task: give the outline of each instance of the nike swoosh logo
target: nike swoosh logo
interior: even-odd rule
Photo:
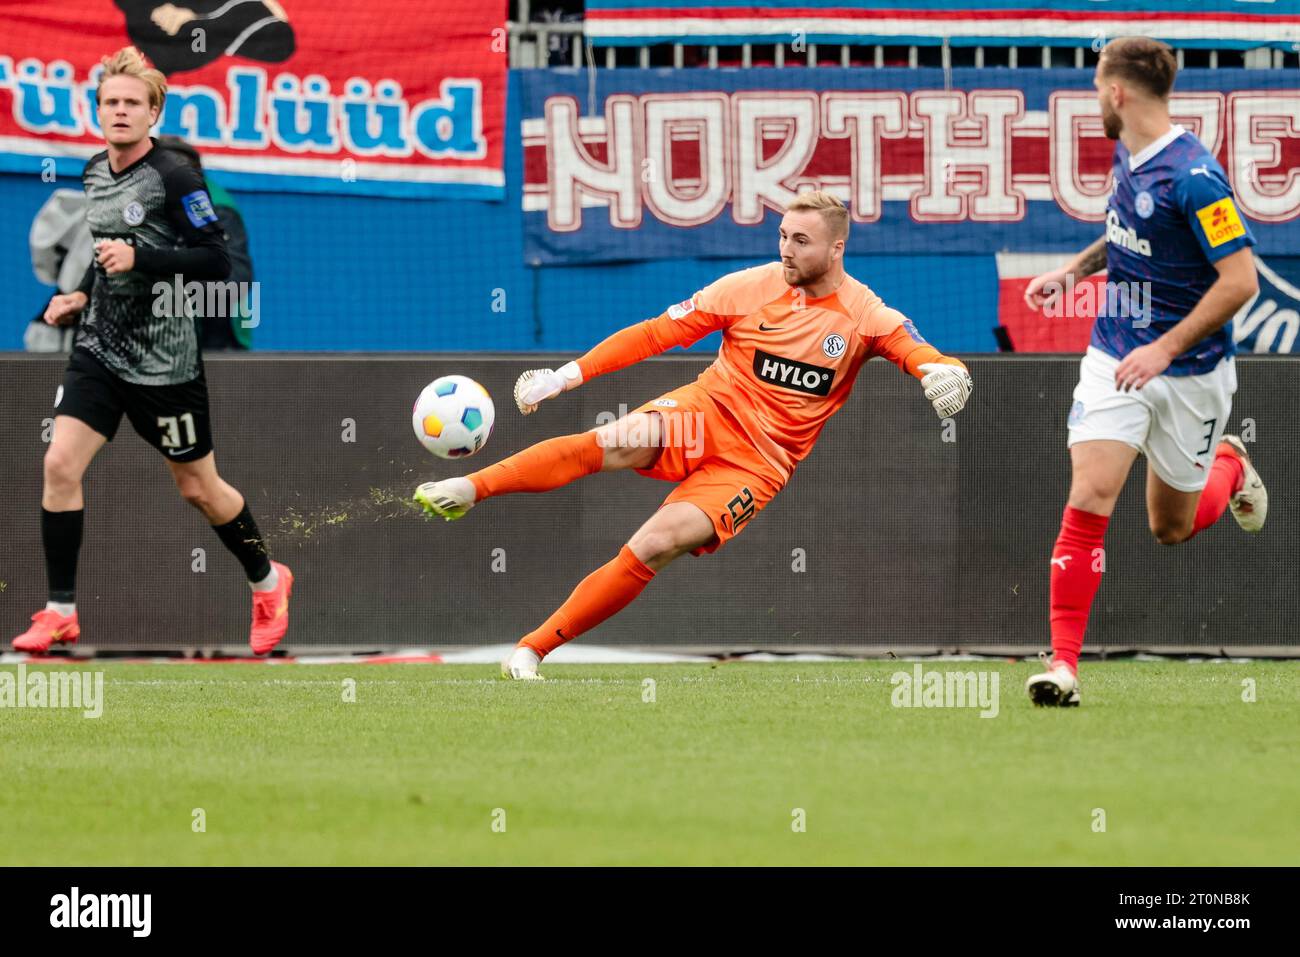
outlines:
[[[170,456],[176,456],[187,453],[192,450],[197,446],[192,446],[187,448],[176,450],[169,449],[165,452]]]
[[[767,326],[761,321],[758,327],[760,331],[770,331],[782,328],[777,326]]]

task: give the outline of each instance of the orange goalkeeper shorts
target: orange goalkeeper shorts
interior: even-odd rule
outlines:
[[[690,383],[636,408],[634,412],[652,412],[660,414],[662,452],[653,467],[635,470],[649,477],[680,483],[661,503],[689,502],[700,508],[714,523],[715,539],[691,552],[696,555],[714,552],[743,528],[779,493],[786,480],[757,450],[737,420],[696,383]]]

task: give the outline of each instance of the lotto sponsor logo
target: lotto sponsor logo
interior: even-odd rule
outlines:
[[[812,395],[825,396],[829,394],[834,378],[834,370],[773,355],[756,348],[752,370],[759,379],[786,388]]]
[[[1245,235],[1246,231],[1232,199],[1226,197],[1198,210],[1196,216],[1206,236],[1208,244],[1213,248]]]
[[[1152,250],[1149,240],[1139,238],[1134,228],[1130,227],[1125,228],[1121,223],[1117,213],[1112,209],[1108,209],[1106,219],[1106,237],[1108,242],[1135,253],[1148,257],[1152,256]]]

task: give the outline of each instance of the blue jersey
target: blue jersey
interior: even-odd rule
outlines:
[[[1176,127],[1174,138],[1134,169],[1130,169],[1130,152],[1119,142],[1114,155],[1114,186],[1106,212],[1107,294],[1100,298],[1090,344],[1119,359],[1138,347],[1153,342],[1184,318],[1219,277],[1214,262],[1256,242],[1236,209],[1230,185],[1220,164],[1195,136]],[[1174,376],[1204,374],[1234,352],[1231,321],[1172,361],[1165,374]]]

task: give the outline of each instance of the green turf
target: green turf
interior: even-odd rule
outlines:
[[[95,721],[67,711],[1,708],[0,864],[994,864],[1231,865],[1300,863],[1295,814],[1300,805],[1300,666],[1275,663],[1117,663],[1085,665],[1083,708],[1036,711],[1022,695],[1029,664],[928,662],[931,670],[993,669],[1000,673],[1000,714],[983,720],[974,710],[894,708],[890,676],[911,663],[550,666],[548,683],[504,683],[479,666],[105,665],[105,714]],[[344,679],[355,679],[355,704],[343,701]],[[805,811],[806,832],[792,830],[795,808]],[[206,832],[191,828],[196,807],[205,811]],[[655,679],[655,702],[643,702],[645,678]],[[1255,703],[1241,700],[1247,677],[1255,681]],[[492,829],[497,808],[504,810],[505,832]],[[1105,832],[1094,831],[1097,808],[1105,810]]]

